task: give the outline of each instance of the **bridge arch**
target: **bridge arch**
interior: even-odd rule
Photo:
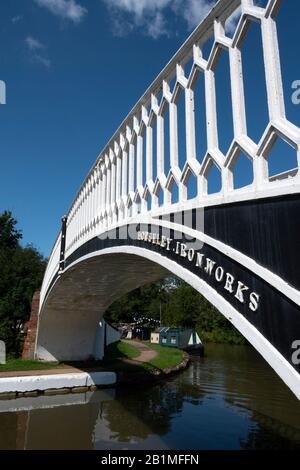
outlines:
[[[242,253],[236,262],[236,254],[231,247],[218,245],[212,257],[212,251],[206,252],[206,246],[215,250],[213,241],[206,239],[206,244],[192,237],[198,232],[187,227],[181,227],[180,234],[173,229],[180,230],[177,224],[151,219],[151,224],[137,223],[127,228],[127,233],[137,234],[131,238],[120,237],[120,232],[114,232],[89,242],[69,259],[63,273],[59,275],[47,296],[39,317],[39,331],[36,349],[36,357],[43,360],[85,360],[94,356],[97,326],[109,305],[126,293],[145,284],[158,280],[173,274],[185,281],[199,292],[229,320],[265,359],[289,387],[300,397],[299,388],[299,373],[290,362],[293,351],[289,349],[291,342],[287,342],[288,350],[280,340],[281,332],[275,320],[273,322],[273,331],[269,332],[269,324],[263,325],[261,316],[264,312],[259,302],[268,300],[268,309],[271,301],[277,304],[285,295],[288,284],[277,279],[277,287],[274,294],[274,275],[266,269],[245,262],[246,258]],[[299,321],[297,305],[290,313],[291,317]],[[290,288],[295,297],[294,301],[299,302],[295,290]],[[288,297],[283,308],[290,304]],[[286,329],[286,325],[281,323],[282,328]],[[268,287],[272,292],[272,296],[268,291]]]

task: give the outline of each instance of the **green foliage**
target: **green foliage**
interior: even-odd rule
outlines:
[[[0,339],[5,341],[8,353],[18,355],[21,350],[24,333],[24,327],[29,318],[31,301],[34,291],[40,287],[46,265],[46,261],[42,256],[34,247],[30,246],[23,247],[18,243],[22,236],[21,232],[16,228],[17,221],[12,216],[11,212],[5,211],[0,217],[0,264],[1,268],[0,273]]]
[[[22,233],[16,228],[17,220],[12,217],[12,213],[9,211],[5,211],[0,217],[0,248],[11,249],[15,248],[18,244],[18,242],[22,237]]]
[[[225,343],[235,345],[241,345],[246,343],[246,339],[233,328],[231,329],[228,328],[224,329],[216,329],[209,332],[205,331],[198,327],[196,329],[203,343]]]
[[[130,292],[117,301],[112,304],[107,311],[105,316],[108,321],[113,323],[124,322],[133,322],[135,317],[149,317],[155,319],[160,319],[160,305],[165,305],[167,301],[168,297],[166,290],[166,281],[161,281],[144,286]]]
[[[135,290],[124,296],[113,304],[106,313],[106,317],[108,320],[116,323],[121,322],[132,322],[134,317],[149,317],[155,319],[160,319],[160,308],[162,312],[162,326],[187,326],[195,328],[203,342],[231,343],[232,344],[244,344],[246,341],[224,316],[219,312],[201,295],[197,291],[187,284],[175,278],[168,278],[163,281],[151,284]]]

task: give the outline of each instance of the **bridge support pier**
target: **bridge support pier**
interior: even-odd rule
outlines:
[[[26,360],[30,360],[34,359],[35,351],[35,347],[37,331],[38,321],[39,306],[40,298],[40,291],[36,291],[34,294],[32,299],[30,319],[26,325],[27,332],[26,333],[26,337],[24,342],[22,355],[22,359]]]

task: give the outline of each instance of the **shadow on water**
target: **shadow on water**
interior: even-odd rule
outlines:
[[[0,400],[0,449],[188,449],[300,449],[300,409],[298,401],[276,375],[251,347],[236,347],[215,345],[206,347],[206,357],[194,359],[187,370],[165,382],[158,383],[152,386],[110,389],[80,394],[30,398],[22,398],[15,400]]]

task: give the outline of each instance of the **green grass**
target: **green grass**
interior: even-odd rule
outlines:
[[[153,344],[149,342],[144,342],[148,347],[156,351],[158,355],[148,363],[144,364],[146,369],[153,368],[161,369],[174,367],[178,365],[182,362],[184,357],[184,353],[182,350],[175,348],[165,347],[157,344]]]
[[[17,371],[43,370],[61,368],[70,366],[82,369],[90,369],[95,368],[99,369],[129,372],[144,372],[156,369],[162,369],[176,366],[182,362],[184,354],[182,351],[175,348],[164,347],[146,342],[145,343],[148,347],[154,350],[158,353],[156,357],[147,363],[140,363],[132,364],[124,362],[124,359],[134,359],[140,355],[140,350],[133,344],[129,344],[123,341],[119,341],[108,346],[105,353],[105,357],[103,361],[82,361],[61,363],[59,362],[43,362],[18,359],[8,359],[7,364],[0,366],[0,372]]]
[[[184,352],[176,348],[163,347],[163,346],[152,344],[148,341],[144,342],[144,344],[158,353],[156,357],[146,363],[140,363],[132,364],[122,361],[122,359],[133,359],[139,355],[140,353],[139,349],[133,345],[119,341],[118,343],[114,343],[109,346],[106,351],[106,357],[101,363],[105,368],[109,367],[115,371],[132,372],[148,372],[155,369],[161,369],[174,367],[178,365],[182,362],[184,356]]]
[[[57,362],[42,362],[31,360],[14,359],[8,359],[6,364],[0,366],[0,372],[15,371],[39,370],[43,370],[59,368],[64,367],[64,364]]]
[[[139,356],[140,352],[138,348],[133,345],[127,343],[122,341],[118,341],[118,342],[110,344],[106,349],[105,353],[105,357],[103,361],[101,362],[104,364],[109,364],[119,359],[133,359]]]

